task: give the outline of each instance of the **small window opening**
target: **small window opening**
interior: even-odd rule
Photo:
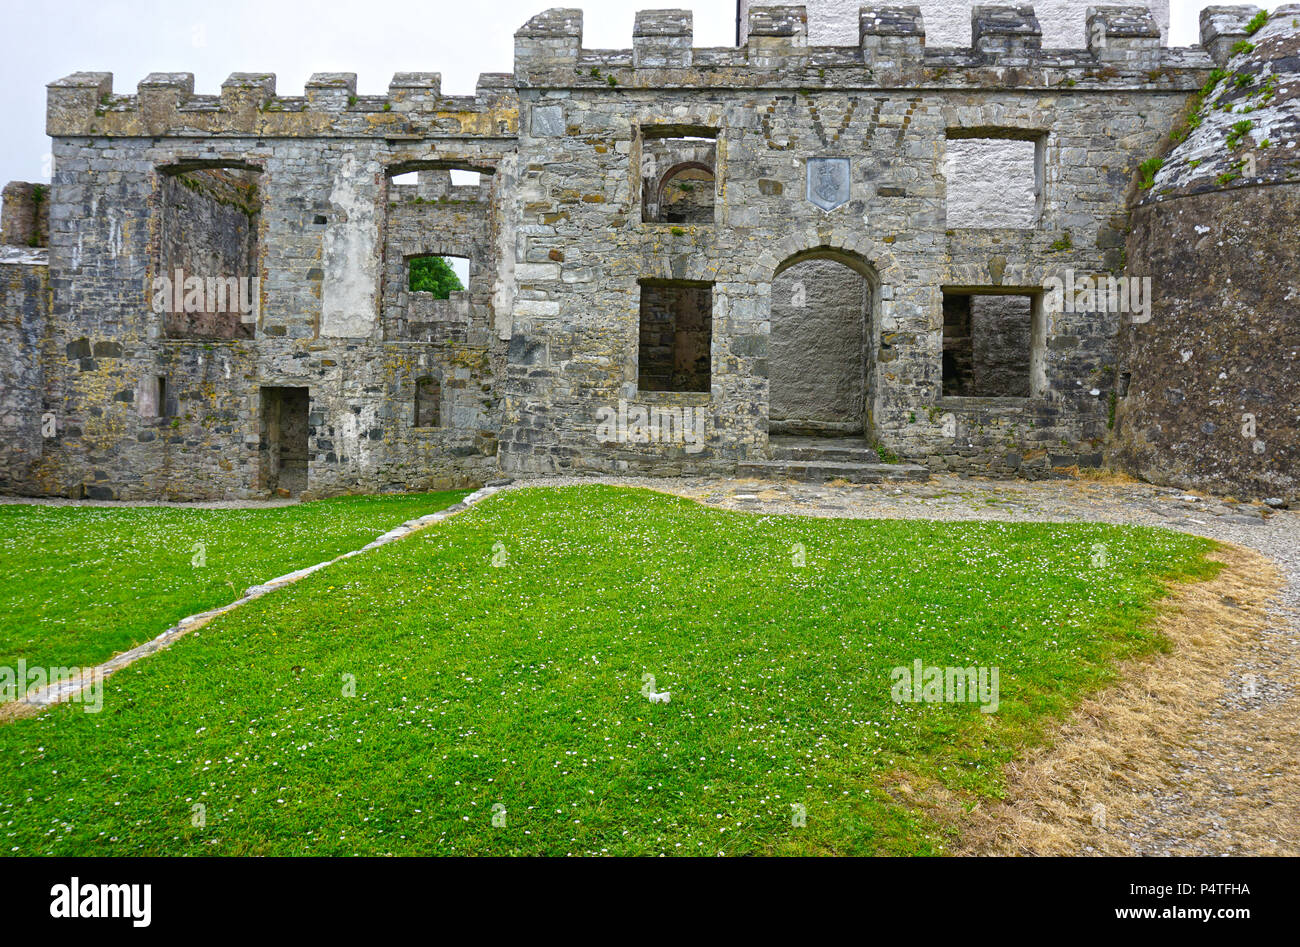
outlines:
[[[716,179],[716,132],[690,127],[650,127],[642,128],[643,222],[709,224],[714,222],[717,184]]]
[[[413,256],[408,262],[408,289],[412,292],[431,293],[435,299],[448,299],[452,292],[464,292],[469,281],[469,259],[461,257],[447,257],[435,255]]]
[[[640,316],[638,382],[641,391],[709,392],[711,383],[712,284],[703,282],[646,280],[640,283]]]
[[[152,308],[162,316],[167,338],[215,340],[252,339],[260,301],[258,257],[258,231],[262,207],[258,170],[241,166],[192,166],[185,169],[163,169],[161,176],[161,212],[159,270],[152,286]]]
[[[429,375],[416,380],[415,426],[420,428],[441,427],[441,388],[439,380]]]

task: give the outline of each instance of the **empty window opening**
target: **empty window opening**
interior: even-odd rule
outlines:
[[[309,389],[296,387],[261,387],[261,426],[259,450],[262,489],[281,496],[296,495],[306,489],[308,480],[308,441]]]
[[[441,426],[441,384],[437,378],[427,376],[417,379],[416,384],[415,417],[415,426],[422,428],[435,428]]]
[[[714,218],[714,197],[715,183],[713,173],[709,169],[692,164],[672,170],[665,178],[659,193],[659,221],[670,223],[711,223]]]
[[[716,133],[707,130],[674,127],[668,128],[647,127],[642,129],[643,222],[710,224],[714,221],[716,194]]]
[[[642,391],[706,392],[711,388],[712,284],[701,282],[648,280],[640,282],[640,313],[638,383]]]
[[[1117,389],[1117,397],[1122,398],[1126,398],[1128,394],[1131,382],[1131,372],[1125,372],[1120,373]]]
[[[947,179],[947,218],[949,228],[1035,228],[1039,221],[1042,174],[1041,141],[991,137],[958,137],[946,141],[945,175]]]
[[[262,204],[258,184],[259,172],[252,168],[225,166],[163,171],[160,184],[161,214],[159,268],[153,284],[152,306],[163,318],[165,335],[169,338],[216,340],[249,339],[254,335],[259,303],[258,232]]]
[[[464,291],[469,281],[469,259],[462,257],[447,257],[435,255],[414,256],[408,260],[408,289],[413,293],[431,293],[434,299],[445,300],[449,298],[451,293]]]
[[[462,167],[446,162],[422,162],[416,167],[406,170],[398,169],[389,173],[389,203],[421,203],[474,202],[480,200],[480,188],[488,174],[480,170]]]
[[[141,417],[154,419],[169,416],[173,412],[168,411],[167,402],[168,394],[166,377],[162,376],[145,376],[136,391],[136,403],[138,412]]]
[[[1031,378],[1032,354],[1035,346],[1034,323],[1035,299],[1029,295],[994,295],[945,292],[943,298],[943,395],[964,397],[1029,397],[1033,386]]]

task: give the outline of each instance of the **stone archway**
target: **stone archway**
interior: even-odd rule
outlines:
[[[871,337],[877,282],[871,266],[847,251],[823,248],[798,253],[778,265],[772,284],[768,367],[769,381],[769,434],[832,437],[860,437],[868,433],[871,386],[873,382]]]

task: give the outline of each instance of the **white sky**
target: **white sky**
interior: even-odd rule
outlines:
[[[383,94],[394,71],[441,71],[444,92],[472,94],[478,73],[513,71],[513,32],[531,16],[551,5],[583,6],[585,10],[584,45],[591,48],[629,48],[635,11],[673,6],[693,9],[696,46],[734,46],[736,6],[734,0],[600,0],[584,3],[580,0],[385,0],[372,6],[349,0],[316,0],[309,4],[265,0],[65,0],[56,7],[29,0],[2,0],[4,29],[0,39],[0,184],[9,180],[48,181],[48,142],[44,134],[45,83],[77,71],[112,71],[116,93],[133,93],[139,80],[152,71],[194,72],[196,93],[217,94],[226,75],[238,71],[276,72],[280,94],[300,94],[311,72],[356,71],[361,94]],[[1197,11],[1207,4],[1197,0],[1172,0],[1172,45],[1189,45],[1197,41]]]

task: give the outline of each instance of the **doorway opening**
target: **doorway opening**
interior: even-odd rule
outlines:
[[[868,266],[850,255],[829,249],[797,255],[779,266],[772,288],[769,353],[769,434],[826,437],[862,437],[868,428],[868,403],[871,386],[870,330],[875,295]]]
[[[300,387],[261,387],[261,424],[260,449],[261,488],[277,495],[296,495],[307,489],[308,471],[308,435],[309,389]]]

